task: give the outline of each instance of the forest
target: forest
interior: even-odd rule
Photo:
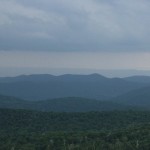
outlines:
[[[53,112],[43,112],[23,110],[0,109],[0,116],[2,116],[0,119],[0,150],[102,150],[149,150],[150,146],[150,112],[146,111],[128,111],[96,112],[73,113]]]

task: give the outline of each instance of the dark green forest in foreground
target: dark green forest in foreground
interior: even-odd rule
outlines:
[[[43,112],[23,110],[0,109],[0,150],[150,150],[150,112],[146,111],[121,111],[101,112],[67,113],[55,112]]]

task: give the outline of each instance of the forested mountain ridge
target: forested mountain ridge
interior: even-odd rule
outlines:
[[[137,83],[120,78],[107,78],[98,74],[84,75],[73,75],[67,74],[65,75],[58,76],[48,75],[30,75],[24,76],[26,75],[15,77],[8,77],[0,78],[0,94],[18,97],[23,99],[35,101],[40,100],[57,98],[68,97],[82,97],[95,99],[102,100],[118,96],[125,93],[138,88],[142,88],[148,84],[142,83]]]
[[[32,110],[47,111],[67,111],[65,112],[103,111],[118,110],[141,109],[150,110],[150,86],[148,86],[148,81],[150,77],[140,76],[136,76],[124,78],[107,78],[98,74],[84,75],[72,75],[68,74],[59,76],[48,75],[32,75],[24,76],[26,75],[15,77],[10,77],[0,78],[0,93],[10,93],[7,95],[20,95],[20,97],[25,97],[31,101],[23,100],[21,98],[17,98],[13,96],[6,96],[0,95],[0,108],[26,109]],[[138,78],[142,83],[136,83],[134,80]],[[70,97],[70,95],[80,95],[81,97],[76,96]],[[51,97],[55,97],[55,96],[60,98],[48,98]],[[62,95],[67,95],[69,96],[62,97]],[[133,81],[124,81],[129,79]],[[39,97],[44,99],[38,100]],[[96,98],[90,98],[88,97],[98,97]],[[33,97],[36,99],[29,99]],[[116,91],[118,93],[116,96]]]
[[[128,93],[121,95],[110,100],[117,103],[128,105],[137,107],[136,106],[142,107],[146,109],[146,108],[150,108],[150,87],[146,87],[142,88],[128,92]]]
[[[0,95],[0,108],[6,108],[19,109],[36,110],[41,111],[45,111],[64,112],[79,112],[98,111],[103,111],[122,110],[130,110],[128,109],[136,110],[140,109],[140,107],[138,108],[132,106],[124,105],[109,101],[100,101],[92,99],[88,99],[84,98],[74,97],[62,98],[54,99],[39,101],[27,101],[13,97],[8,96],[4,96]]]

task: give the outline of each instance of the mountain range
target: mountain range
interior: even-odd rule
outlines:
[[[53,99],[38,101],[28,101],[16,98],[15,97],[5,96],[0,95],[0,108],[19,109],[34,110],[43,111],[47,111],[52,112],[50,111],[57,112],[80,112],[99,111],[103,111],[122,110],[126,110],[133,109],[135,110],[139,109],[133,106],[124,105],[109,101],[100,101],[92,99],[81,98],[77,97],[73,97],[63,98]]]
[[[150,77],[146,76],[135,76],[123,78],[108,78],[97,74],[85,75],[66,75],[57,76],[49,75],[35,75],[12,77],[0,77],[0,108],[24,109],[44,111],[73,112],[100,111],[125,110],[150,110]]]
[[[135,77],[131,78],[108,78],[98,74],[84,75],[74,75],[68,74],[64,75],[56,76],[45,74],[43,75],[25,75],[14,77],[1,77],[0,80],[0,94],[3,95],[12,96],[27,100],[37,101],[40,100],[50,99],[66,97],[82,97],[92,99],[103,100],[112,98],[129,92],[133,90],[145,87],[150,85],[150,81],[149,83],[145,82],[135,82]],[[148,79],[150,79],[149,76]]]

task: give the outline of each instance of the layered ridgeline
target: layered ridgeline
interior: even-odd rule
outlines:
[[[43,150],[85,150],[89,149],[118,150],[149,150],[150,146],[150,111],[142,111],[145,110],[150,110],[150,86],[149,77],[130,77],[121,79],[119,78],[106,78],[96,74],[84,76],[74,75],[55,76],[47,75],[40,75],[22,76],[11,78],[0,78],[0,93],[13,96],[8,96],[0,95],[0,150]],[[57,98],[59,97],[65,97],[67,98]],[[77,96],[75,97],[68,97],[69,96]]]
[[[16,98],[15,97],[5,96],[0,95],[0,108],[4,108],[19,109],[24,109],[33,110],[44,111],[63,112],[78,112],[97,111],[102,111],[121,110],[125,110],[134,109],[134,110],[141,109],[132,106],[124,105],[113,102],[105,101],[100,101],[92,99],[78,98],[79,97],[62,98],[39,101],[28,101]]]
[[[26,75],[15,77],[1,77],[0,80],[0,94],[5,95],[13,96],[28,100],[40,100],[56,98],[69,97],[80,97],[96,99],[101,100],[108,99],[123,94],[132,90],[144,87],[148,85],[148,83],[138,82],[134,82],[130,79],[126,78],[107,78],[98,74],[84,75],[71,75],[66,75],[57,76],[49,75],[30,75],[24,76]]]
[[[129,106],[142,107],[146,109],[146,108],[150,109],[150,87],[146,87],[142,88],[128,92],[128,93],[121,95],[110,100],[113,101],[115,103],[129,105]]]
[[[80,112],[99,111],[103,111],[122,110],[150,110],[150,99],[149,101],[150,95],[150,88],[149,91],[146,87],[147,91],[144,90],[146,89],[131,92],[112,99],[108,101],[99,101],[99,100],[83,98],[75,97],[61,98],[53,99],[38,101],[30,101],[24,100],[14,97],[0,95],[0,108],[22,109],[33,110],[44,111],[63,112]]]
[[[20,97],[27,97],[28,101],[21,98],[17,98],[13,96],[6,96],[0,95],[0,108],[26,109],[32,110],[47,111],[58,111],[75,112],[98,111],[124,110],[135,109],[146,110],[150,110],[150,90],[149,81],[150,77],[140,76],[127,77],[122,79],[118,78],[113,78],[111,79],[95,74],[91,75],[65,75],[61,76],[43,75],[38,75],[22,76],[16,77],[0,78],[0,93],[10,93],[6,95],[20,95]],[[73,95],[77,96],[79,95],[86,98],[76,97],[68,97],[69,95]],[[96,97],[99,95],[102,99],[90,98],[88,97]],[[48,97],[46,101],[45,99],[37,100],[42,97]],[[47,88],[40,85],[48,85]],[[42,94],[45,92],[48,94],[46,96]],[[63,98],[62,95],[66,95],[66,98]],[[30,99],[35,96],[37,99]],[[54,87],[52,91],[48,89]],[[58,98],[51,98],[51,97],[62,97]],[[115,94],[117,90],[118,94]],[[95,92],[98,95],[94,95]],[[27,96],[24,95],[27,94]]]

